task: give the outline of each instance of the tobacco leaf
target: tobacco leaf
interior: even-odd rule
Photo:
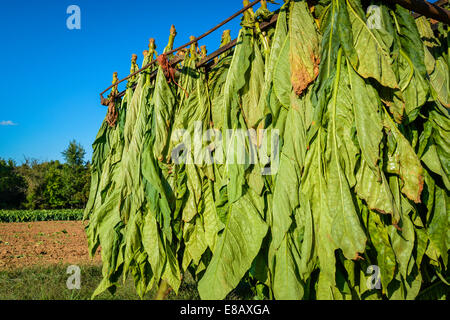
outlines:
[[[230,205],[229,212],[224,231],[220,234],[214,255],[205,273],[198,283],[198,289],[202,299],[224,299],[229,292],[234,289],[250,267],[253,260],[259,252],[262,241],[267,232],[268,227],[261,218],[259,213],[248,194],[246,194]],[[221,285],[211,285],[212,282]]]
[[[320,39],[318,35],[314,20],[310,13],[306,2],[301,2],[293,1],[290,3],[289,26],[290,48],[289,55],[290,59],[291,79],[293,89],[297,95],[301,95],[311,83],[315,80],[319,72],[319,66],[320,60],[319,47]]]
[[[389,46],[392,36],[385,32],[383,28],[379,29],[369,27],[359,1],[347,0],[347,7],[353,34],[353,45],[356,51],[359,63],[357,66],[353,65],[359,74],[365,78],[372,78],[378,81],[383,86],[391,88],[398,88],[398,83],[392,67],[393,60],[390,55],[389,50]]]

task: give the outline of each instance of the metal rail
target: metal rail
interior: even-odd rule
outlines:
[[[425,16],[444,23],[448,25],[450,24],[450,11],[443,8],[436,4],[421,0],[385,0],[385,2],[393,2],[398,4],[410,10]]]
[[[169,55],[189,46],[190,45],[197,42],[229,22],[240,15],[247,10],[258,4],[262,0],[256,0],[248,5],[213,28],[196,38],[181,46],[164,54]],[[155,63],[156,63],[156,59],[155,59],[142,68],[121,80],[110,86],[102,92],[100,94],[101,99],[103,102],[103,94],[112,88],[116,86],[122,82],[136,75],[144,70],[148,68]]]
[[[448,3],[448,0],[440,0],[433,4],[423,0],[382,0],[385,2],[398,4],[414,12],[415,17],[422,15],[450,25],[450,11],[438,6]],[[177,48],[167,52],[166,55],[172,54],[197,42],[232,20],[250,8],[262,1],[260,0],[256,0],[216,26],[200,36]],[[215,58],[234,47],[237,43],[237,39],[234,39],[233,41],[215,51],[211,54],[199,61],[196,66],[198,67],[202,67],[210,63]],[[107,101],[103,98],[103,94],[112,88],[145,70],[157,62],[156,58],[145,66],[110,86],[100,93],[101,101]],[[278,15],[274,14],[269,22],[260,23],[261,30],[265,29],[276,23]],[[183,60],[177,56],[169,61],[169,64],[173,66]],[[123,97],[126,91],[126,89],[116,96],[118,97]],[[156,76],[156,71],[154,71],[150,74],[150,78]]]
[[[200,60],[196,65],[197,68],[204,67],[206,66],[217,57],[229,50],[233,48],[237,44],[237,39],[234,39],[227,44],[223,46],[206,57]],[[265,30],[276,23],[279,14],[274,14],[269,22],[261,22],[260,27],[261,31]],[[184,59],[178,56],[176,56],[169,60],[169,65],[173,66],[181,62]],[[156,70],[151,73],[149,77],[152,78],[156,76],[158,70]],[[126,94],[126,89],[117,95],[117,97],[122,97]],[[136,84],[131,87],[134,88],[136,87]]]

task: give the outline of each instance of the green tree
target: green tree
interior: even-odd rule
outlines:
[[[62,192],[63,197],[66,201],[65,206],[69,208],[80,208],[84,207],[88,200],[90,181],[90,165],[84,161],[85,151],[81,145],[74,140],[70,142],[70,143],[67,149],[62,153],[66,161],[66,162],[63,166],[62,179],[63,185],[60,191]]]
[[[25,184],[21,201],[23,206],[29,209],[79,208],[83,208],[86,204],[88,200],[90,184],[90,163],[84,161],[85,149],[73,139],[62,153],[67,163],[62,163],[58,161],[40,162],[34,159],[25,159],[24,163],[16,168],[17,173],[24,180]]]
[[[65,183],[67,182],[63,180],[64,172],[64,165],[62,165],[58,162],[53,162],[50,166],[47,171],[45,177],[45,186],[43,194],[46,206],[52,209],[67,208],[68,206],[68,200],[64,193]]]
[[[67,208],[83,208],[87,202],[89,193],[90,183],[90,166],[88,162],[86,165],[75,166],[71,166],[66,163],[63,167],[62,177],[63,185],[61,191],[63,194],[65,199],[67,200],[66,205]]]
[[[74,140],[72,140],[69,144],[68,148],[62,152],[62,154],[68,165],[73,167],[76,166],[82,166],[84,163],[84,157],[86,153],[84,148],[78,143]]]
[[[21,176],[16,168],[16,164],[12,160],[6,161],[0,158],[0,209],[16,209],[20,208],[26,197],[27,184],[24,178]]]
[[[17,168],[18,172],[23,176],[27,183],[28,187],[26,193],[26,201],[23,205],[29,209],[49,209],[53,207],[49,202],[49,198],[53,196],[49,189],[48,184],[54,185],[54,179],[58,179],[63,174],[56,174],[57,171],[62,171],[62,165],[59,161],[41,162],[35,159],[25,159],[25,162]]]

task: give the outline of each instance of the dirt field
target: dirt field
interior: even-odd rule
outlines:
[[[39,265],[66,264],[101,264],[101,259],[98,251],[93,261],[89,256],[86,236],[82,221],[47,221],[45,222],[9,223],[0,223],[0,269],[14,269]]]

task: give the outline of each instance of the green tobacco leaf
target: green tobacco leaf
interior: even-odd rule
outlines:
[[[436,61],[436,66],[434,71],[430,75],[430,82],[437,95],[437,99],[447,108],[450,108],[450,78],[449,73],[450,73],[448,65],[443,57],[439,57]]]
[[[166,240],[165,246],[165,250],[167,255],[167,259],[166,263],[162,277],[162,280],[165,280],[174,291],[177,295],[181,284],[181,272],[175,255],[175,251],[171,247]]]
[[[241,109],[241,97],[242,89],[246,86],[248,79],[248,75],[247,70],[251,67],[252,43],[252,32],[245,28],[239,32],[238,41],[228,74],[224,89],[223,106],[224,114],[223,127],[223,140],[226,146],[225,153],[225,158],[227,162],[228,175],[230,180],[228,191],[228,200],[232,203],[238,200],[243,195],[243,187],[245,183],[245,173],[246,167],[243,163],[248,156],[247,152],[243,152],[242,147],[245,146],[242,132],[235,131],[238,129],[246,129],[245,122],[242,118]],[[228,137],[225,129],[234,129],[230,138]]]
[[[347,8],[347,4],[343,1],[340,1],[333,5],[333,7],[337,12],[337,31],[341,46],[342,46],[346,59],[350,61],[351,65],[355,66],[359,65],[358,56],[355,49],[353,45],[353,39],[352,26]]]
[[[300,256],[299,262],[297,261],[300,278],[305,282],[307,281],[317,264],[316,253],[316,247],[315,243],[316,237],[314,231],[314,222],[310,204],[305,194],[300,194],[300,200],[301,206],[300,210],[296,210],[295,216],[296,226],[295,230],[293,232],[293,242],[298,249]]]
[[[155,92],[153,100],[154,115],[153,119],[154,123],[153,127],[155,132],[155,141],[153,149],[155,157],[161,161],[167,157],[167,151],[171,130],[172,123],[176,105],[176,98],[167,82],[166,78],[163,71],[160,66],[156,79]]]
[[[143,247],[146,252],[148,256],[148,260],[151,266],[152,271],[154,275],[155,279],[160,279],[163,271],[166,259],[165,249],[162,241],[160,232],[158,229],[157,222],[155,218],[151,212],[147,212],[149,213],[145,216],[142,231],[142,241]]]
[[[273,88],[276,95],[281,104],[285,109],[289,109],[290,105],[290,95],[292,90],[292,86],[290,78],[290,65],[288,60],[290,48],[290,38],[286,35],[281,51],[280,51],[278,60],[275,66],[273,78]]]
[[[353,111],[354,115],[358,141],[361,148],[363,158],[369,167],[378,178],[379,173],[378,162],[380,159],[380,145],[383,135],[383,128],[382,119],[379,106],[379,99],[375,90],[364,82],[364,80],[359,77],[350,65],[348,65],[349,80],[351,88]]]
[[[255,128],[258,123],[263,117],[264,110],[260,109],[260,100],[263,89],[264,79],[264,71],[265,67],[262,54],[258,44],[257,44],[256,40],[253,44],[253,51],[250,70],[248,71],[250,75],[245,87],[244,86],[242,97],[242,111],[248,128]]]
[[[389,239],[388,229],[382,222],[379,215],[374,212],[369,212],[369,219],[368,230],[370,237],[371,241],[376,249],[377,255],[377,264],[380,269],[381,282],[383,291],[385,294],[389,283],[393,280],[396,266],[395,254],[391,246]]]
[[[141,188],[142,184],[141,173],[141,156],[144,142],[144,138],[147,131],[150,114],[150,99],[152,91],[148,85],[144,85],[141,96],[133,95],[133,103],[134,97],[138,97],[136,111],[137,118],[135,124],[132,129],[130,127],[128,132],[129,136],[129,140],[127,145],[127,137],[125,140],[124,155],[122,159],[122,165],[121,170],[123,174],[119,187],[121,191],[121,214],[122,220],[126,223],[141,207],[144,200],[144,193]],[[127,134],[127,126],[125,129],[125,137]]]
[[[398,207],[401,208],[401,219],[398,225],[398,229],[392,225],[388,226],[390,241],[396,257],[400,274],[405,278],[408,276],[408,266],[412,256],[412,251],[414,247],[415,235],[414,230],[414,226],[408,214],[412,210],[406,204],[405,200],[400,192],[399,178],[392,176],[390,179],[391,191],[392,189]]]
[[[406,9],[399,5],[395,5],[395,11],[396,21],[400,30],[400,42],[402,47],[406,54],[411,60],[415,70],[420,76],[425,77],[426,73],[426,69],[424,61],[424,52],[422,44],[421,37],[413,16],[411,15],[410,11]]]
[[[121,234],[118,232],[116,227],[121,225],[121,222],[118,209],[116,206],[118,202],[119,192],[116,191],[99,209],[99,214],[94,218],[96,219],[89,222],[94,226],[98,226],[98,230],[90,228],[87,230],[88,240],[89,240],[90,254],[93,256],[99,244],[101,246],[102,264],[103,262],[102,271],[103,277],[102,281],[93,293],[92,298],[100,294],[111,287],[115,285],[114,277],[116,269],[116,264],[118,253],[118,245],[121,241]]]
[[[287,119],[285,139],[280,158],[280,168],[277,174],[274,192],[273,206],[272,231],[272,238],[271,249],[276,250],[281,243],[292,222],[292,217],[296,209],[300,204],[299,195],[301,175],[306,149],[306,132],[303,118],[299,110],[294,108],[290,108]]]
[[[197,216],[193,222],[189,223],[185,223],[184,228],[183,237],[185,245],[185,253],[191,258],[185,263],[183,260],[183,269],[186,270],[189,265],[191,259],[195,265],[198,265],[203,254],[206,250],[208,246],[205,236],[205,227],[201,217]]]
[[[418,228],[415,229],[416,234],[417,244],[417,255],[416,259],[417,261],[417,265],[420,267],[422,260],[428,246],[429,238],[426,229]]]
[[[448,178],[450,175],[450,117],[447,110],[443,108],[438,108],[437,104],[435,109],[430,111],[430,123],[433,128],[433,141],[436,145],[436,149],[442,168],[447,176]]]
[[[405,111],[408,123],[412,121],[416,118],[421,107],[427,100],[429,90],[429,86],[426,80],[427,72],[427,68],[425,64],[425,53],[421,38],[416,24],[410,12],[400,6],[396,5],[395,16],[395,21],[398,28],[399,37],[401,46],[399,60],[399,70],[400,74],[399,85],[402,89],[402,93],[405,103]]]
[[[394,100],[394,104],[400,105],[399,109],[404,107],[406,119],[403,119],[402,111],[396,111],[400,114],[396,117],[396,122],[400,122],[397,118],[401,118],[401,122],[407,123],[409,123],[415,120],[421,108],[427,100],[429,91],[429,86],[425,78],[415,67],[413,62],[406,54],[403,50],[400,50],[400,55],[398,59],[399,73],[399,85],[401,89],[401,93],[397,91],[396,96],[399,100]]]
[[[167,239],[171,242],[172,240],[172,231],[170,226],[172,218],[172,211],[168,201],[168,196],[164,187],[162,177],[156,160],[152,151],[152,147],[154,139],[151,135],[147,134],[145,139],[142,157],[142,175],[143,185],[145,192],[145,198],[148,202],[149,209],[154,215]]]
[[[197,166],[192,164],[185,164],[187,180],[187,186],[188,190],[187,199],[183,212],[182,218],[184,222],[189,222],[198,214],[199,210],[200,201],[202,194],[202,184],[199,172]]]
[[[405,300],[415,300],[420,290],[422,283],[422,277],[421,273],[417,270],[417,265],[416,267],[415,265],[413,270],[408,276],[405,280],[404,283],[406,294]]]
[[[444,56],[439,52],[441,45],[433,30],[432,30],[430,22],[423,16],[419,17],[420,18],[415,19],[418,30],[422,40],[423,40],[422,47],[424,47],[424,62],[426,66],[426,70],[430,78],[430,83],[435,92],[436,98],[441,103],[448,108],[450,104],[449,76],[448,59],[446,60]],[[446,50],[445,46],[443,46],[445,51]]]
[[[250,267],[253,260],[259,252],[262,241],[267,232],[268,227],[261,218],[258,210],[246,194],[230,206],[230,211],[223,231],[218,240],[214,255],[206,271],[198,285],[199,292],[202,299],[224,299],[229,292],[235,288]],[[210,285],[213,283],[217,285]]]
[[[381,213],[392,215],[394,224],[400,220],[399,208],[398,210],[387,180],[383,172],[380,173],[381,175],[379,179],[374,172],[369,167],[364,160],[363,160],[357,173],[357,182],[355,190],[360,198],[366,201],[369,209],[377,211]]]
[[[418,31],[420,35],[424,45],[428,48],[432,49],[433,48],[439,46],[439,42],[436,37],[431,27],[431,25],[428,19],[424,16],[421,16],[417,18],[416,17],[415,21],[417,28]]]
[[[398,84],[392,66],[393,61],[389,53],[389,47],[383,41],[384,34],[374,28],[369,28],[360,4],[356,1],[347,1],[347,8],[353,33],[354,47],[358,56],[359,65],[352,65],[363,78],[372,78],[378,81],[382,86],[393,88],[398,88]]]
[[[299,254],[289,235],[286,235],[277,251],[275,259],[275,268],[273,290],[274,297],[278,300],[301,300],[304,295],[304,285],[300,278],[298,270],[298,262],[300,258]]]
[[[328,140],[327,144],[330,150],[330,157],[327,174],[328,180],[328,204],[333,220],[333,227],[331,232],[331,236],[338,247],[342,249],[344,256],[348,259],[356,259],[359,252],[364,252],[365,247],[366,237],[361,227],[353,201],[350,185],[355,178],[353,176],[355,154],[353,150],[354,148],[349,132],[353,122],[351,110],[348,109],[349,92],[345,90],[347,86],[343,85],[348,79],[340,83],[341,49],[338,56],[338,64],[337,75],[334,82],[333,95],[329,105],[329,109],[330,117],[328,133]]]
[[[90,215],[94,207],[97,203],[96,199],[99,195],[99,186],[102,173],[104,165],[103,165],[107,158],[109,153],[109,141],[108,136],[109,132],[108,128],[108,124],[106,120],[104,120],[93,144],[92,143],[93,151],[92,161],[91,168],[91,186],[89,195],[89,199],[86,205],[84,212],[84,216],[83,220],[87,219]]]
[[[421,203],[421,198],[420,198],[424,182],[423,169],[418,158],[410,144],[390,118],[386,111],[385,125],[390,134],[396,142],[395,150],[391,150],[389,153],[388,167],[388,171],[399,175],[402,181],[402,187],[401,191],[410,199],[417,203]]]
[[[383,87],[379,89],[379,93],[383,103],[388,107],[390,112],[393,116],[396,123],[402,123],[404,119],[405,105],[404,99],[400,89],[396,90],[392,90]]]
[[[199,72],[195,68],[196,59],[195,58],[186,58],[184,61],[184,65],[182,71],[182,76],[180,76],[179,85],[184,89],[178,88],[178,101],[176,110],[174,116],[173,124],[171,127],[172,132],[170,140],[170,144],[168,152],[170,157],[175,147],[184,142],[186,142],[183,138],[194,138],[194,129],[197,121],[204,121],[207,113],[207,107],[204,100],[208,98],[205,92],[203,92],[203,97],[198,90]]]
[[[439,250],[441,256],[445,266],[447,269],[448,256],[448,252],[450,244],[450,225],[449,202],[450,197],[447,192],[437,186],[436,190],[435,203],[432,217],[428,227],[428,232],[430,239],[435,247]]]
[[[429,145],[427,149],[424,153],[421,159],[428,168],[435,173],[441,176],[445,186],[447,190],[450,190],[450,182],[449,177],[444,170],[440,161],[439,155],[438,154],[436,145],[432,144],[433,145]]]
[[[246,183],[245,174],[246,169],[249,167],[249,159],[247,134],[243,131],[239,130],[233,130],[231,136],[226,139],[228,145],[226,151],[227,170],[229,179],[228,196],[228,200],[232,203],[238,200],[244,194],[244,187]]]
[[[276,65],[279,60],[280,53],[283,47],[286,38],[288,33],[287,24],[287,11],[290,4],[286,3],[280,9],[277,20],[277,24],[275,30],[272,40],[269,58],[266,64],[264,87],[263,92],[261,96],[259,109],[264,110],[264,114],[271,113],[273,117],[278,117],[280,104],[271,102],[270,98],[273,94],[274,77],[274,73]]]
[[[209,180],[205,179],[203,183],[203,193],[204,209],[203,213],[205,233],[205,238],[206,242],[213,253],[214,253],[215,249],[218,239],[218,233],[224,228],[224,224],[219,219],[214,200],[213,185]]]
[[[333,227],[331,235],[338,247],[342,249],[344,254],[347,259],[356,259],[359,253],[364,251],[366,238],[362,229],[356,212],[348,183],[338,162],[337,156],[335,152],[335,159],[330,162],[329,172],[328,195],[330,209],[333,213]]]
[[[320,20],[320,24],[323,36],[322,37],[321,54],[319,70],[319,74],[316,82],[315,83],[315,88],[318,89],[322,87],[333,73],[336,62],[338,50],[341,44],[339,34],[338,7],[335,2],[332,2],[323,13]]]
[[[303,192],[309,200],[313,216],[315,240],[315,248],[317,248],[317,255],[320,266],[320,271],[317,290],[317,299],[333,299],[334,295],[335,277],[336,264],[334,252],[336,247],[331,237],[332,223],[332,217],[328,205],[327,194],[326,190],[327,186],[325,179],[324,169],[325,165],[323,157],[324,155],[323,151],[324,145],[323,129],[319,129],[317,136],[313,143],[311,144],[310,149],[306,156],[304,173],[301,186]]]
[[[127,275],[129,270],[133,267],[136,262],[137,255],[141,253],[142,244],[142,240],[141,227],[143,223],[141,214],[132,214],[130,218],[124,229],[124,233],[125,235],[122,243],[124,252],[124,265],[123,270],[125,275]]]
[[[246,75],[247,71],[250,66],[250,59],[252,52],[253,45],[252,44],[252,35],[250,31],[246,29],[240,31],[238,38],[238,43],[236,47],[224,87],[224,95],[223,102],[224,118],[223,125],[227,128],[236,128],[237,114],[240,108],[239,103],[240,98],[239,93],[242,88],[244,88],[248,79]]]
[[[223,107],[224,87],[227,77],[232,57],[233,56],[228,56],[228,57],[221,59],[215,67],[210,70],[210,76],[208,82],[208,86],[210,95],[211,103],[211,116],[212,124],[216,129],[221,130],[224,117],[223,111]]]

